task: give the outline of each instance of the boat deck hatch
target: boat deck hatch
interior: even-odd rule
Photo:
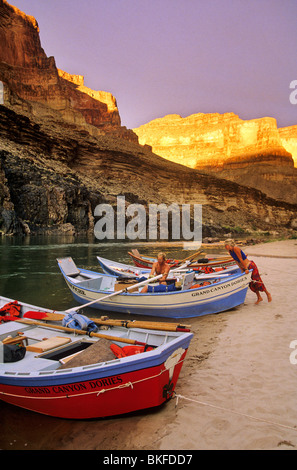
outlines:
[[[60,348],[50,352],[43,354],[38,356],[44,358],[42,359],[47,359],[59,361],[64,358],[70,355],[72,355],[82,351],[86,349],[93,344],[95,343],[92,342],[82,341],[78,341],[66,345],[66,346]]]

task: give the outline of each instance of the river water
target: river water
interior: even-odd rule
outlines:
[[[67,309],[75,305],[70,292],[63,278],[57,263],[57,258],[72,257],[78,267],[102,272],[96,256],[101,256],[108,259],[125,263],[132,264],[132,260],[128,254],[133,248],[137,248],[141,254],[155,256],[160,251],[164,251],[168,257],[173,257],[183,259],[192,254],[194,251],[185,251],[182,243],[122,243],[110,242],[104,243],[100,242],[94,237],[53,237],[48,236],[44,237],[34,236],[36,237],[20,238],[6,237],[0,238],[0,295],[33,304],[37,306],[46,307],[57,310]]]

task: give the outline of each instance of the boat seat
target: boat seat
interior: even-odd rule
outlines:
[[[89,289],[93,289],[100,290],[101,288],[102,280],[102,276],[97,276],[99,277],[91,278],[84,278],[79,284],[80,287],[83,287]]]
[[[24,348],[27,344],[28,346],[28,339],[27,337],[22,335],[17,335],[19,336],[11,337],[8,336],[8,337],[2,340],[2,343],[6,345],[11,345],[21,343]]]
[[[26,346],[26,350],[29,351],[33,352],[42,353],[56,348],[64,345],[72,341],[71,340],[70,338],[56,336],[42,341],[37,342],[37,343]]]
[[[58,262],[63,270],[67,276],[77,276],[81,274],[79,270],[71,257],[67,257],[69,258],[61,258],[57,259]]]
[[[185,274],[183,280],[182,289],[185,290],[190,289],[190,288],[193,283],[195,276],[195,272],[192,272]]]

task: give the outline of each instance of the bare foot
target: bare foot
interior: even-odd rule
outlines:
[[[267,293],[267,297],[269,303],[270,302],[272,301],[272,297],[270,293]]]
[[[255,303],[256,305],[260,303],[260,302],[264,300],[263,299],[262,297],[259,297]]]

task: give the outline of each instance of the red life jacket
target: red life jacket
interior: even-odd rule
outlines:
[[[13,301],[6,304],[0,309],[0,322],[5,321],[12,321],[19,318],[20,316],[21,310],[21,306],[17,301]]]
[[[128,346],[121,347],[113,343],[110,346],[111,351],[115,354],[116,357],[121,358],[140,353],[147,351],[153,350],[153,348],[149,346],[148,347],[144,346],[140,346],[136,345]]]

